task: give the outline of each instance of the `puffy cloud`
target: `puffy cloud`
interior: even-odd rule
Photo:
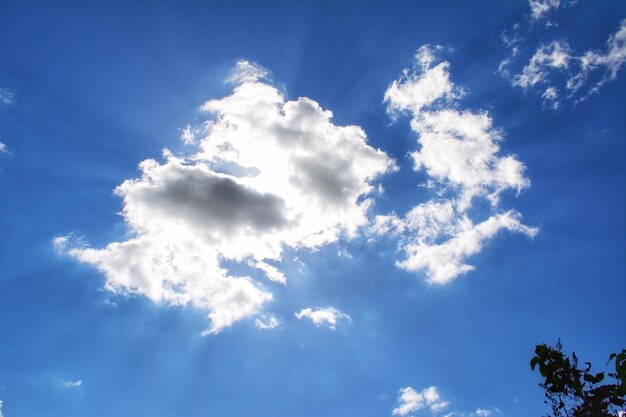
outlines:
[[[429,282],[439,284],[446,284],[456,277],[475,269],[464,262],[468,257],[481,251],[486,241],[502,230],[522,233],[532,237],[536,235],[537,229],[526,226],[522,224],[518,213],[511,211],[505,213],[493,215],[486,220],[474,225],[465,213],[453,219],[454,223],[443,222],[439,224],[435,223],[436,229],[448,229],[444,232],[439,230],[435,233],[428,235],[426,239],[421,239],[419,232],[417,238],[410,240],[404,247],[407,257],[406,259],[397,263],[399,267],[408,271],[414,271],[425,270]],[[445,239],[442,243],[435,243],[441,236]]]
[[[451,185],[461,190],[462,204],[469,205],[475,196],[486,196],[496,205],[500,193],[506,189],[511,188],[519,192],[531,184],[523,175],[524,165],[512,156],[500,156],[498,143],[501,139],[501,133],[492,127],[492,120],[486,112],[477,114],[470,112],[444,109],[440,111],[426,112],[418,118],[414,117],[411,123],[413,129],[419,136],[420,149],[412,153],[415,170],[424,169],[438,183]]]
[[[412,115],[411,128],[417,135],[419,149],[411,153],[415,170],[424,170],[429,176],[430,187],[436,188],[440,197],[415,206],[403,218],[394,214],[377,216],[370,230],[377,234],[391,234],[401,236],[400,246],[407,258],[396,263],[398,267],[411,271],[424,271],[430,283],[444,284],[471,270],[472,266],[465,264],[467,258],[481,251],[486,242],[502,229],[534,236],[538,230],[523,225],[519,213],[513,211],[501,212],[497,210],[501,193],[507,190],[513,190],[518,193],[531,185],[524,175],[524,165],[514,155],[500,155],[501,131],[493,127],[493,121],[487,112],[460,111],[454,108],[454,98],[458,95],[447,93],[458,90],[450,80],[449,65],[446,61],[433,67],[434,59],[420,59],[420,55],[431,56],[437,51],[425,46],[418,51],[418,62],[412,71],[405,69],[400,79],[393,82],[384,97],[390,111],[404,111]],[[469,212],[475,199],[485,199],[490,202],[492,214],[487,218],[477,222],[470,217]],[[435,94],[429,93],[433,84],[447,86]],[[437,78],[437,82],[423,80]],[[411,91],[404,96],[401,91]]]
[[[392,410],[392,415],[397,415],[402,417],[407,416],[412,416],[416,411],[425,410],[429,410],[434,416],[449,408],[451,403],[442,399],[438,391],[437,387],[434,386],[418,391],[409,386],[400,390],[398,400],[398,406]],[[486,417],[501,413],[500,408],[485,409],[487,408],[477,408],[475,412],[453,411],[446,414],[443,417],[450,417],[454,416],[463,417]]]
[[[434,412],[438,412],[443,410],[448,407],[449,403],[450,402],[442,400],[435,386],[432,386],[421,391],[417,391],[410,386],[400,390],[398,401],[399,404],[397,408],[393,409],[392,415],[406,416],[414,412],[425,408],[429,408]]]
[[[622,20],[617,31],[609,36],[604,51],[590,50],[580,53],[573,50],[565,40],[554,40],[547,44],[540,44],[537,48],[528,62],[519,73],[511,76],[509,68],[518,52],[517,43],[510,56],[501,62],[498,72],[510,81],[512,86],[527,90],[541,87],[540,94],[546,104],[553,108],[558,108],[561,101],[572,99],[579,102],[600,91],[603,86],[616,78],[626,59],[626,20]],[[512,48],[507,38],[503,36],[503,41],[507,47]]]
[[[2,410],[3,405],[3,401],[1,399],[0,401],[0,417],[3,417],[4,416]]]
[[[212,118],[197,128],[189,126],[183,130],[182,140],[195,146],[195,151],[186,156],[175,156],[165,150],[163,162],[148,159],[139,164],[141,176],[123,182],[114,192],[123,199],[123,217],[131,233],[131,238],[96,249],[71,236],[54,239],[57,248],[80,261],[97,267],[106,277],[106,288],[115,293],[144,295],[152,301],[177,306],[191,305],[207,310],[212,325],[205,333],[216,333],[241,319],[261,313],[264,304],[272,300],[272,292],[249,276],[232,274],[226,265],[232,262],[262,271],[270,281],[286,284],[286,276],[269,261],[280,261],[285,247],[311,249],[336,241],[342,236],[351,237],[368,222],[367,213],[374,201],[369,196],[375,189],[371,182],[378,176],[395,168],[393,161],[382,151],[369,147],[364,131],[358,126],[337,126],[332,123],[332,113],[307,97],[289,101],[267,80],[267,69],[246,61],[240,61],[227,80],[236,84],[232,95],[204,103],[201,108]]]
[[[4,153],[8,153],[9,152],[5,144],[1,142],[0,143],[0,152]]]
[[[142,231],[160,233],[165,229],[192,228],[213,241],[228,239],[251,231],[258,234],[271,233],[288,226],[289,221],[286,217],[285,200],[275,194],[260,192],[231,176],[215,172],[208,167],[201,164],[186,164],[184,160],[168,155],[166,163],[162,165],[152,159],[141,162],[142,179],[138,180],[128,180],[117,187],[116,193],[124,199],[124,216],[135,231]]]
[[[295,317],[299,319],[306,318],[310,319],[316,326],[327,325],[330,329],[335,330],[337,322],[343,319],[343,320],[352,321],[349,315],[345,314],[333,307],[327,307],[325,308],[321,308],[314,310],[310,308],[306,308],[295,314]]]
[[[227,77],[227,82],[231,83],[238,84],[245,82],[255,82],[263,79],[269,77],[269,72],[263,67],[255,63],[245,60],[241,60],[236,63],[235,68],[231,72],[228,78]]]
[[[435,53],[443,47],[437,46],[433,48],[429,45],[425,45],[419,48],[415,56],[415,64],[412,70],[404,69],[401,77],[390,85],[385,93],[384,98],[388,111],[393,115],[397,112],[410,112],[418,116],[423,107],[438,101],[449,101],[461,94],[461,90],[455,89],[449,75],[449,63],[444,61],[433,67],[433,63],[436,59]]]

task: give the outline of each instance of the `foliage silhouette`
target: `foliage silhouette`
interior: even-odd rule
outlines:
[[[539,385],[545,390],[546,404],[550,405],[552,413],[545,416],[562,417],[614,417],[624,408],[626,393],[626,350],[611,354],[603,372],[591,373],[591,363],[585,362],[585,369],[578,369],[578,359],[574,351],[570,357],[562,352],[562,345],[559,339],[554,347],[543,344],[536,346],[535,355],[529,363],[533,372],[536,366],[544,379]],[[614,372],[605,371],[614,360]],[[599,384],[605,380],[605,373],[612,381],[603,385]]]

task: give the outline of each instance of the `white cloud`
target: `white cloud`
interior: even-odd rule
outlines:
[[[486,242],[500,231],[505,230],[522,233],[532,237],[536,235],[537,229],[526,226],[522,224],[518,213],[511,211],[501,214],[496,214],[477,224],[473,224],[466,214],[462,214],[454,218],[452,223],[443,222],[434,226],[441,229],[450,228],[446,230],[437,230],[436,234],[428,235],[423,239],[419,235],[407,243],[404,248],[407,256],[405,260],[396,263],[399,267],[408,271],[414,271],[425,270],[429,282],[439,284],[445,284],[457,277],[474,269],[475,268],[465,263],[467,258],[480,252]],[[441,243],[436,243],[442,236],[445,240]]]
[[[588,94],[596,93],[606,83],[615,79],[619,71],[626,60],[626,19],[621,22],[618,31],[608,37],[606,52],[592,51],[594,50],[587,51],[577,58],[580,66],[579,72],[573,74],[567,82],[567,88],[575,93],[585,84],[591,73],[598,71],[604,71],[600,80],[595,83],[590,89]]]
[[[558,91],[555,87],[551,86],[547,88],[541,96],[544,100],[544,103],[550,103],[551,107],[555,108],[554,109],[558,108],[559,104],[560,104],[558,100]]]
[[[3,88],[0,88],[0,104],[6,105],[10,105],[14,103],[15,98],[15,94],[11,91]]]
[[[391,84],[384,97],[390,112],[405,111],[412,115],[411,128],[417,135],[419,149],[411,153],[415,170],[424,170],[429,176],[429,188],[435,188],[440,197],[415,206],[403,218],[393,214],[377,217],[370,230],[377,234],[390,234],[402,236],[400,246],[407,258],[396,263],[399,267],[411,271],[424,271],[430,283],[444,284],[473,268],[464,262],[470,256],[480,252],[486,241],[502,229],[534,236],[538,230],[522,225],[520,214],[513,211],[501,213],[497,210],[501,193],[510,189],[517,193],[530,186],[530,182],[524,175],[525,166],[513,155],[500,155],[501,131],[493,127],[493,121],[487,112],[460,111],[454,108],[457,89],[450,79],[449,63],[443,62],[434,66],[434,59],[420,59],[420,56],[432,56],[435,51],[425,52],[425,46],[419,50],[413,72],[405,68],[402,77]],[[485,199],[490,202],[492,213],[487,219],[477,222],[470,217],[469,212],[475,199]],[[432,85],[444,86],[433,92]]]
[[[475,412],[474,414],[479,417],[486,417],[490,416],[494,414],[499,414],[500,412],[501,411],[497,408],[491,409],[484,409],[478,408]]]
[[[201,129],[192,127],[189,123],[186,127],[180,130],[181,131],[180,138],[183,143],[190,145],[197,144],[197,136],[201,133]]]
[[[306,318],[310,319],[316,326],[327,325],[330,329],[335,330],[337,322],[340,320],[352,321],[349,315],[345,314],[333,307],[327,307],[325,308],[319,308],[315,310],[308,308],[304,309],[297,313],[295,313],[295,317],[299,319]]]
[[[254,262],[250,262],[250,266],[263,271],[268,279],[271,281],[279,283],[284,285],[287,282],[286,277],[282,272],[275,267],[265,262],[259,261]]]
[[[520,33],[520,27],[521,27],[520,23],[515,23],[510,31],[503,31],[500,36],[501,39],[506,46],[510,48],[514,48],[512,52],[514,57],[519,51],[517,48],[524,40]]]
[[[268,71],[263,67],[255,63],[245,60],[241,60],[236,63],[235,68],[231,72],[227,79],[227,82],[236,84],[240,84],[246,82],[256,82],[265,78],[269,75]]]
[[[106,288],[114,293],[143,295],[154,301],[176,306],[190,305],[207,310],[212,325],[206,333],[216,333],[241,319],[259,314],[273,296],[262,284],[247,276],[234,276],[225,265],[226,261],[243,264],[263,271],[269,280],[283,284],[287,281],[283,273],[266,261],[280,261],[284,247],[314,249],[344,237],[355,237],[358,229],[368,223],[367,213],[374,201],[369,195],[376,191],[372,181],[379,175],[394,169],[394,163],[384,152],[370,147],[365,134],[359,126],[336,126],[331,121],[333,114],[308,97],[289,101],[267,80],[267,69],[246,61],[240,61],[227,81],[237,84],[230,96],[204,103],[202,107],[213,119],[197,128],[187,127],[182,139],[188,143],[197,143],[197,153],[176,157],[165,150],[163,163],[151,159],[140,162],[141,177],[124,181],[114,192],[123,199],[123,217],[133,235],[128,240],[111,243],[100,249],[90,248],[74,239],[56,238],[55,246],[78,260],[96,266],[106,277]]]
[[[267,317],[263,316],[265,317],[255,319],[255,323],[256,327],[262,330],[269,330],[274,329],[280,325],[280,323],[276,317],[272,316]]]
[[[0,152],[5,153],[9,153],[9,152],[5,144],[1,142],[0,143]]]
[[[351,259],[353,258],[351,254],[348,250],[344,248],[345,249],[340,249],[336,252],[338,256],[346,258]]]
[[[438,412],[443,410],[448,407],[449,403],[450,402],[442,400],[435,386],[432,386],[421,391],[417,391],[410,386],[400,390],[398,401],[399,404],[397,408],[393,409],[392,415],[406,416],[414,412],[428,407],[434,412]]]
[[[549,75],[551,70],[563,70],[568,68],[569,64],[572,59],[570,46],[564,41],[553,41],[546,45],[541,44],[520,74],[514,76],[512,80],[512,85],[524,88],[530,87],[540,83],[545,83]]]
[[[436,52],[443,47],[425,45],[419,48],[415,56],[415,64],[412,70],[404,69],[401,77],[390,85],[385,93],[384,99],[388,110],[393,115],[397,112],[410,112],[417,116],[423,107],[438,101],[447,102],[457,97],[462,93],[460,89],[455,89],[449,77],[449,63],[444,61],[433,67],[431,66],[436,59]]]
[[[452,412],[445,415],[442,417],[451,417],[455,416],[462,417],[486,417],[501,413],[501,410],[497,408],[489,409],[484,409],[478,408],[475,412]]]
[[[409,386],[400,390],[398,400],[398,406],[392,410],[392,414],[402,417],[407,416],[413,416],[415,412],[422,410],[429,410],[434,416],[450,407],[451,403],[442,399],[438,391],[437,387],[434,386],[418,391]],[[493,408],[489,409],[483,408],[477,408],[474,412],[456,411],[449,412],[442,417],[450,417],[454,416],[465,417],[487,417],[502,413],[499,408]]]
[[[449,403],[448,401],[440,401],[442,402],[437,402],[430,405],[430,408],[433,412],[438,413],[438,412],[442,411],[448,407]]]
[[[622,20],[617,31],[609,36],[604,51],[590,50],[580,53],[573,50],[565,40],[554,40],[547,44],[540,44],[527,63],[518,74],[511,76],[509,68],[516,53],[505,59],[501,63],[498,72],[510,81],[512,86],[521,88],[525,90],[542,86],[540,94],[546,104],[556,109],[562,100],[569,99],[579,102],[598,92],[606,83],[615,80],[626,59],[626,20]],[[510,48],[509,43],[503,38],[505,45]]]
[[[83,381],[82,380],[70,381],[62,380],[62,383],[64,387],[71,388],[77,388],[81,386],[82,386]]]
[[[3,417],[4,416],[2,410],[3,406],[3,402],[4,401],[0,400],[0,417]]]
[[[460,190],[462,205],[469,205],[474,197],[485,196],[496,205],[500,193],[510,187],[518,192],[530,185],[530,181],[523,176],[524,165],[512,156],[499,156],[499,143],[502,137],[500,131],[492,128],[492,120],[486,112],[478,113],[445,109],[433,112],[425,112],[418,117],[414,117],[411,123],[412,128],[419,136],[420,149],[412,153],[415,170],[424,169],[437,183],[450,185]]]
[[[561,0],[529,0],[529,5],[531,9],[531,19],[535,21],[539,21],[547,18],[547,15],[554,10],[559,8],[561,4]]]

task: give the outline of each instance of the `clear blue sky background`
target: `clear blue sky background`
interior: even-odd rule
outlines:
[[[565,100],[556,111],[543,104],[537,90],[515,87],[496,70],[509,53],[500,36],[519,22],[524,41],[516,72],[520,71],[540,42],[566,38],[573,51],[601,50],[626,16],[624,1],[582,1],[556,11],[549,17],[557,26],[530,23],[530,5],[526,1],[252,2],[38,2],[1,0],[0,5],[0,87],[13,97],[0,105],[0,139],[9,152],[0,153],[0,389],[4,417],[103,417],[392,416],[400,388],[436,386],[451,410],[469,415],[478,408],[499,409],[504,417],[540,416],[545,410],[537,376],[527,366],[536,344],[561,338],[566,348],[602,367],[610,353],[626,346],[624,303],[626,291],[626,77],[624,71],[585,101]],[[393,238],[343,240],[316,251],[288,251],[289,259],[297,255],[306,267],[284,262],[288,285],[271,287],[275,300],[266,307],[282,322],[278,328],[262,332],[248,318],[215,335],[200,336],[208,322],[202,309],[167,307],[141,297],[114,296],[102,288],[106,279],[96,269],[55,252],[53,237],[75,232],[98,248],[127,236],[121,201],[111,191],[126,179],[138,177],[137,163],[148,158],[160,159],[162,148],[184,153],[179,129],[204,119],[197,109],[205,100],[222,98],[233,91],[224,81],[237,60],[246,59],[264,66],[289,99],[307,96],[333,112],[335,125],[361,125],[371,146],[382,149],[397,161],[400,171],[379,178],[387,192],[378,198],[372,214],[403,213],[425,199],[424,172],[414,172],[408,155],[417,145],[407,116],[392,122],[383,103],[384,92],[423,44],[443,45],[453,81],[467,92],[458,106],[475,111],[487,110],[504,135],[502,154],[516,154],[533,184],[516,197],[512,192],[503,193],[501,206],[522,212],[525,224],[541,228],[534,240],[518,234],[500,233],[467,262],[477,268],[446,285],[428,285],[422,272],[406,272],[393,266],[400,257]],[[313,306],[333,306],[350,315],[352,321],[333,330],[294,318],[294,312]],[[338,249],[349,251],[352,258],[337,256]],[[414,415],[432,415],[426,408]]]

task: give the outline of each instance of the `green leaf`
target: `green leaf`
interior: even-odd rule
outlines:
[[[533,357],[530,362],[530,367],[533,372],[537,364],[541,362],[541,359],[538,357]]]
[[[536,352],[537,356],[541,356],[545,355],[548,351],[548,349],[546,345],[544,344],[540,345],[537,345],[535,349],[535,354]]]
[[[596,384],[600,382],[604,379],[604,374],[602,371],[594,376],[590,374],[586,373],[584,375],[584,380],[593,384]]]
[[[612,403],[617,406],[623,406],[625,402],[625,400],[620,398],[614,397],[611,398],[611,403]]]
[[[545,391],[546,403],[552,407],[552,414],[546,414],[556,417],[568,416],[579,417],[611,417],[610,408],[623,408],[626,403],[626,348],[619,353],[612,353],[605,367],[608,368],[609,362],[615,360],[615,374],[610,368],[603,372],[591,373],[592,366],[591,362],[585,362],[584,370],[578,368],[579,361],[575,353],[564,354],[559,340],[555,347],[544,344],[535,346],[536,355],[529,361],[532,372],[538,367],[544,381],[539,384]]]

